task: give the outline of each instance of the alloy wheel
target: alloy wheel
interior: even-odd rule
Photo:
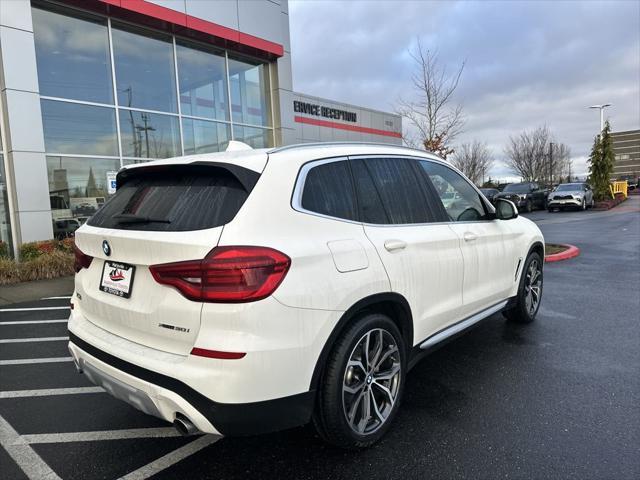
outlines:
[[[529,315],[533,316],[536,312],[541,299],[542,285],[542,272],[538,260],[534,259],[530,264],[526,275],[524,287],[525,299],[525,307]]]
[[[386,330],[378,328],[369,331],[360,338],[351,352],[344,375],[342,393],[343,411],[348,424],[355,433],[362,435],[367,435],[375,432],[384,424],[393,410],[400,390],[401,372],[401,358],[399,348],[393,336]]]

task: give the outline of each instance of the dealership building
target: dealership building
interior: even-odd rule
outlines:
[[[288,5],[286,0],[0,0],[0,240],[14,250],[22,243],[67,235],[96,211],[113,192],[110,181],[121,166],[154,159],[224,150],[230,140],[242,141],[256,148],[317,141],[362,141],[401,144],[402,121],[397,115],[298,93],[293,91]]]

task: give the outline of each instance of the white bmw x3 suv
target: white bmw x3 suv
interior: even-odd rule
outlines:
[[[518,216],[516,207],[507,200],[498,201],[496,210],[461,173],[433,154],[400,147],[369,144],[313,144],[258,150],[233,143],[231,151],[163,160],[124,167],[117,175],[117,193],[76,233],[76,279],[69,326],[70,350],[78,369],[94,383],[145,412],[172,422],[183,434],[205,432],[227,436],[262,433],[301,425],[313,420],[321,437],[334,444],[349,448],[370,446],[388,430],[401,402],[407,372],[425,352],[500,310],[512,321],[532,322],[540,305],[543,279],[544,240],[535,223]]]

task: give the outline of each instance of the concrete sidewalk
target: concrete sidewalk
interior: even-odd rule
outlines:
[[[68,296],[72,294],[74,289],[74,276],[68,276],[55,279],[51,279],[27,282],[11,285],[4,285],[0,286],[0,305],[37,300],[45,297],[62,296]]]

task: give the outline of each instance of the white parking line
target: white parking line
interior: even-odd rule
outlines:
[[[11,325],[32,324],[36,324],[59,323],[67,323],[69,319],[56,319],[52,320],[36,320],[14,321],[5,321],[7,322],[0,321],[0,326],[5,325]]]
[[[122,477],[120,480],[139,480],[146,479],[171,466],[189,456],[218,441],[221,437],[210,435],[205,435],[177,449]]]
[[[15,343],[39,342],[44,342],[63,341],[68,340],[68,336],[64,336],[60,337],[42,337],[22,338],[4,339],[0,339],[0,344]]]
[[[41,458],[20,436],[4,418],[0,415],[0,444],[14,460],[29,479],[36,480],[60,480],[60,478]]]
[[[53,296],[51,297],[44,297],[40,299],[42,300],[46,300],[63,299],[69,299],[72,297],[70,296]]]
[[[61,310],[65,309],[67,310],[71,308],[68,306],[57,306],[55,307],[45,307],[23,308],[12,308],[0,309],[0,313],[5,312],[10,312],[31,311],[54,310]]]
[[[81,442],[92,441],[114,440],[144,438],[153,438],[176,437],[181,435],[174,428],[168,427],[161,428],[150,428],[98,431],[78,432],[60,433],[38,434],[21,435],[22,440],[28,444]]]
[[[13,398],[42,397],[41,396],[71,395],[80,394],[101,393],[105,391],[100,387],[94,386],[96,387],[83,387],[67,388],[47,389],[27,390],[5,391],[0,393],[0,399]]]
[[[41,358],[27,359],[5,360],[0,360],[0,366],[9,365],[18,365],[29,364],[46,363],[69,362],[73,361],[72,357],[55,357],[53,358]]]

